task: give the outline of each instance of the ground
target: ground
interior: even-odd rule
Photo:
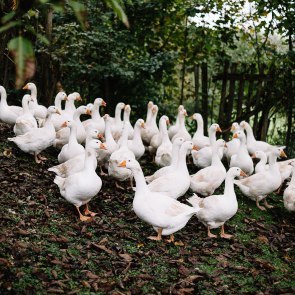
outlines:
[[[152,241],[146,237],[155,234],[152,227],[140,221],[132,210],[133,190],[117,190],[112,180],[104,176],[102,190],[90,203],[90,209],[99,213],[90,224],[80,222],[75,208],[60,196],[57,186],[53,182],[54,174],[46,170],[57,163],[57,151],[52,148],[43,153],[49,159],[42,165],[36,164],[31,155],[24,154],[14,144],[7,141],[7,137],[12,136],[11,128],[4,124],[0,124],[0,201],[1,205],[0,260],[0,294],[43,294],[47,293],[86,294],[190,294],[295,294],[294,258],[295,230],[295,215],[287,212],[283,206],[282,195],[272,195],[268,202],[276,207],[265,212],[259,211],[254,202],[240,195],[236,187],[239,205],[238,213],[225,225],[226,232],[235,235],[231,240],[207,238],[205,227],[194,216],[189,222],[186,227],[175,235],[177,243],[169,244],[164,240],[160,242]],[[146,175],[157,168],[148,157],[141,161]],[[219,233],[219,229],[211,232]],[[180,201],[185,202],[184,196]]]

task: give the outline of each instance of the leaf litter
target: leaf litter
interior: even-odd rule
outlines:
[[[53,181],[54,175],[46,170],[57,163],[57,151],[51,147],[43,154],[49,159],[42,165],[35,164],[32,156],[24,153],[6,140],[12,133],[8,125],[0,123],[0,201],[2,210],[0,216],[0,290],[1,294],[86,294],[90,292],[104,294],[214,294],[218,293],[231,294],[295,294],[294,260],[295,230],[295,217],[284,209],[281,195],[272,195],[270,202],[276,208],[263,212],[256,208],[254,203],[238,193],[239,211],[225,226],[229,233],[234,234],[234,238],[230,240],[207,238],[205,228],[194,216],[189,222],[186,227],[175,235],[176,240],[175,244],[169,244],[164,241],[158,242],[148,240],[147,236],[154,234],[152,228],[137,218],[132,209],[133,192],[129,190],[114,190],[114,181],[106,177],[102,177],[103,184],[101,192],[91,201],[90,206],[99,213],[90,223],[83,223],[79,221],[74,207],[63,199]],[[143,158],[145,175],[155,171],[156,165],[150,164],[151,158]],[[189,193],[179,200],[184,202]],[[196,171],[191,164],[189,170]]]

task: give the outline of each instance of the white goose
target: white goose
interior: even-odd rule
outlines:
[[[100,177],[95,173],[96,166],[92,165],[95,161],[96,155],[95,151],[101,147],[101,142],[98,140],[91,140],[87,145],[85,153],[84,169],[65,178],[58,176],[55,177],[54,181],[58,186],[60,190],[60,194],[69,202],[75,206],[78,212],[81,221],[89,221],[97,214],[90,211],[88,207],[89,201],[101,190],[102,182]],[[82,215],[79,208],[83,205],[87,205],[86,206],[85,214],[92,216],[90,217]]]
[[[178,132],[179,128],[179,119],[180,121],[179,117],[180,117],[179,113],[182,111],[184,111],[184,107],[183,105],[179,105],[175,125],[171,125],[168,131],[169,138],[172,139],[174,135]]]
[[[196,150],[192,151],[192,155],[193,161],[196,166],[200,168],[204,168],[207,167],[211,165],[212,153],[212,147],[216,141],[216,132],[222,132],[218,124],[215,123],[210,126],[208,133],[209,133],[210,147],[205,147],[200,150]],[[220,159],[222,159],[223,153],[223,148],[220,148],[218,152]]]
[[[197,123],[197,129],[192,139],[193,144],[199,149],[210,146],[210,144],[209,137],[205,136],[204,135],[204,124],[203,119],[201,114],[197,113],[194,113],[192,117]]]
[[[69,121],[75,121],[77,130],[77,141],[80,143],[84,143],[86,138],[86,132],[82,123],[80,117],[82,114],[91,115],[91,110],[89,109],[85,106],[79,106],[74,113],[73,119],[71,120],[66,120]],[[56,134],[56,140],[54,144],[55,147],[61,147],[67,143],[68,143],[70,135],[70,128],[67,128],[63,127],[63,128],[59,130]]]
[[[264,153],[270,152],[274,149],[278,147],[274,146],[273,146],[263,141],[257,141],[254,136],[253,131],[250,125],[246,121],[242,121],[240,124],[241,127],[246,130],[247,136],[247,147],[250,154],[252,154],[256,151],[261,151],[266,152]]]
[[[290,182],[287,188],[285,189],[283,197],[284,205],[287,210],[295,212],[295,161],[293,161],[288,164],[292,167],[292,177]]]
[[[267,195],[273,192],[278,189],[281,184],[281,177],[278,165],[276,161],[278,157],[287,157],[282,148],[274,148],[269,155],[269,169],[250,176],[244,179],[236,180],[235,183],[240,189],[243,194],[256,202],[257,207],[261,210],[267,210],[262,206],[258,203],[262,200],[264,200],[264,205],[268,208],[273,208],[267,203],[266,199]]]
[[[158,129],[156,121],[158,112],[158,107],[157,105],[153,105],[151,112],[151,117],[148,123],[147,121],[145,125],[146,128],[142,130],[141,134],[143,142],[148,146],[150,145],[150,142],[151,140],[154,135],[159,133],[159,129]]]
[[[238,209],[238,204],[234,188],[234,178],[238,176],[247,176],[239,167],[233,167],[229,169],[226,175],[225,182],[224,195],[212,195],[205,198],[199,198],[196,194],[187,201],[192,204],[198,211],[196,214],[199,221],[203,223],[207,228],[208,233],[208,237],[215,238],[218,237],[211,233],[210,230],[221,226],[221,230],[220,237],[229,239],[233,236],[224,232],[224,223],[235,215]]]
[[[220,139],[213,145],[212,155],[211,166],[204,168],[200,170],[195,174],[191,176],[190,187],[192,191],[200,194],[204,196],[212,195],[217,188],[221,185],[224,180],[226,176],[226,170],[220,159],[218,155],[218,151],[220,147],[226,146],[224,140]]]
[[[48,147],[49,147],[54,143],[55,137],[55,130],[52,122],[51,121],[51,117],[53,113],[60,113],[58,109],[54,106],[50,106],[47,111],[47,115],[44,126],[45,127],[33,129],[29,131],[25,134],[12,138],[8,138],[8,140],[15,142],[18,147],[23,151],[27,153],[34,154],[36,163],[39,163],[47,158],[41,157],[40,153]]]
[[[147,183],[150,183],[161,176],[171,173],[172,173],[176,170],[178,161],[179,151],[180,148],[184,141],[184,139],[182,138],[177,138],[174,142],[172,146],[172,160],[170,165],[168,166],[163,167],[156,171],[153,175],[149,176],[146,176],[146,179]]]
[[[255,158],[256,158],[260,160],[256,165],[255,168],[255,173],[257,173],[262,172],[266,170],[267,156],[264,152],[260,151],[255,151],[255,153],[250,157]]]
[[[52,121],[54,125],[56,131],[60,130],[61,129],[61,125],[68,119],[67,117],[63,115],[53,114],[52,119]],[[67,96],[65,92],[60,92],[56,95],[55,100],[55,107],[59,109],[60,110],[62,110],[62,106],[61,102],[63,101],[67,101]],[[61,112],[62,114],[62,111]]]
[[[103,118],[101,117],[100,112],[100,107],[103,106],[105,107],[106,106],[106,102],[101,98],[96,98],[94,101],[93,107],[91,110],[91,119],[86,120],[82,122],[86,132],[89,130],[93,129],[97,129],[100,133],[104,133],[105,131],[105,122]]]
[[[163,166],[167,166],[171,164],[172,160],[172,144],[169,138],[168,132],[167,129],[167,125],[169,125],[169,118],[166,116],[162,116],[159,123],[161,140],[161,143],[157,149],[155,159],[156,164],[163,167]]]
[[[66,117],[68,121],[73,119],[73,116],[76,110],[75,103],[73,102],[78,101],[82,101],[82,99],[79,93],[78,92],[74,92],[74,93],[69,94],[65,103],[65,109],[66,110],[62,111],[62,115]]]
[[[45,120],[47,113],[47,109],[45,106],[41,105],[38,104],[37,97],[37,88],[35,84],[31,82],[28,82],[23,88],[23,89],[32,91],[31,92],[31,96],[32,100],[29,104],[29,108],[33,111],[34,115],[34,116],[38,121],[39,125],[42,125],[44,120]]]
[[[113,119],[111,116],[111,122],[112,122],[111,126],[111,130],[113,137],[116,141],[118,141],[122,133],[123,126],[123,122],[121,118],[121,113],[124,108],[125,108],[125,104],[121,102],[117,104],[115,111],[115,116]]]
[[[129,178],[131,182],[133,176],[132,175],[131,171],[125,168],[121,167],[118,166],[122,159],[135,159],[135,155],[134,154],[128,147],[128,129],[123,128],[121,144],[118,150],[117,150],[111,154],[109,161],[108,170],[108,174],[112,177],[119,181],[123,181]],[[116,187],[122,189],[119,184],[118,184],[116,180]]]
[[[16,136],[24,134],[32,129],[37,128],[37,122],[33,115],[32,114],[29,108],[29,102],[32,100],[30,95],[26,95],[25,94],[22,100],[22,104],[23,114],[17,117],[15,124],[13,129]]]
[[[8,124],[13,125],[15,124],[17,117],[23,114],[23,110],[21,107],[15,106],[9,106],[7,103],[7,94],[5,88],[2,86],[0,86],[0,93],[1,97],[0,106],[0,121],[1,121]]]
[[[190,184],[190,178],[186,162],[186,158],[187,152],[191,151],[194,147],[191,141],[185,141],[182,145],[179,151],[178,162],[176,169],[171,173],[162,176],[152,181],[148,186],[150,190],[154,192],[160,192],[164,194],[169,197],[176,199],[185,194],[189,188]]]
[[[138,162],[134,158],[121,161],[119,165],[121,167],[127,168],[134,176],[136,184],[136,190],[133,202],[133,210],[138,217],[152,226],[158,232],[157,236],[150,236],[149,239],[156,240],[161,240],[163,235],[170,235],[168,242],[174,242],[174,233],[182,229],[186,225],[188,221],[198,210],[191,207],[169,197],[162,193],[154,192],[150,191],[149,187],[146,185],[144,176],[141,168]]]
[[[52,167],[47,170],[53,172],[57,175],[64,178],[68,177],[70,175],[80,171],[84,168],[85,154],[86,153],[84,153],[70,159],[63,163]],[[86,144],[86,148],[87,150],[87,145],[91,140],[92,139],[99,139],[101,138],[101,134],[96,129],[92,129],[87,132]],[[94,158],[93,165],[97,166],[97,160],[95,159]],[[105,145],[101,145],[99,149],[105,149]]]
[[[240,146],[237,154],[232,155],[230,163],[230,167],[238,167],[242,169],[246,174],[250,175],[253,173],[254,169],[253,161],[248,152],[246,144],[246,137],[244,133],[245,132],[239,131],[233,135],[234,138],[238,138],[240,141]]]
[[[185,126],[185,118],[187,115],[187,113],[185,109],[180,111],[179,112],[179,127],[176,133],[172,138],[172,144],[176,138],[180,137],[184,138],[185,141],[189,141],[191,140],[191,136],[188,132]]]
[[[127,145],[128,143],[128,147],[134,154],[136,159],[139,160],[143,155],[145,151],[145,148],[142,141],[141,134],[141,129],[146,127],[143,119],[138,119],[135,124],[134,127],[134,133],[133,138],[132,140],[128,140]]]
[[[240,140],[237,138],[233,138],[228,142],[226,143],[227,147],[224,150],[224,154],[227,159],[227,160],[229,164],[232,156],[232,155],[237,154],[239,150],[240,144]],[[231,131],[233,134],[239,131],[243,132],[243,130],[237,122],[233,122],[231,127]]]
[[[134,134],[134,130],[130,122],[130,119],[131,109],[130,105],[125,105],[123,116],[123,125],[126,127],[123,127],[128,129],[128,139],[133,139]]]
[[[63,127],[67,127],[70,129],[70,133],[68,143],[63,146],[58,156],[58,161],[59,163],[63,163],[74,157],[78,156],[80,154],[84,154],[85,151],[83,146],[77,142],[77,126],[76,122],[73,120],[71,121],[65,121]]]

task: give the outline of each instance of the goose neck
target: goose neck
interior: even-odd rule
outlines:
[[[105,122],[105,137],[107,145],[109,143],[110,145],[111,141],[113,143],[115,143],[115,141],[112,135],[110,125],[110,123],[107,119]]]
[[[100,106],[99,104],[94,104],[91,117],[93,120],[97,120],[101,118],[99,110]]]
[[[144,175],[141,169],[139,168],[135,168],[131,170],[133,171],[132,172],[136,183],[136,190],[135,197],[141,196],[142,195],[141,193],[149,190],[145,180]]]
[[[56,109],[57,107],[60,111],[62,109],[61,100],[61,98],[57,96],[55,99],[55,102],[54,102]]]
[[[216,130],[213,130],[209,129],[209,137],[210,145],[213,146],[215,144],[216,140]]]
[[[175,143],[172,147],[172,159],[170,167],[171,166],[176,167],[178,162],[179,149],[179,145],[178,147]]]
[[[141,127],[137,125],[136,124],[134,128],[134,132],[133,141],[139,142],[138,141],[140,140],[141,142]]]
[[[7,94],[5,89],[4,88],[0,90],[1,98],[0,104],[3,106],[7,106]]]
[[[29,105],[29,101],[27,99],[23,99],[22,102],[23,113],[26,114],[31,113],[30,110]]]
[[[66,100],[65,107],[65,111],[70,111],[75,110],[75,107],[74,100],[68,100],[67,102]]]
[[[70,130],[69,143],[69,145],[73,145],[73,144],[77,143],[77,127],[73,125]]]
[[[187,148],[183,148],[181,147],[179,151],[178,160],[177,169],[184,171],[182,172],[187,172],[188,174],[188,170],[186,162],[186,158]]]
[[[211,165],[214,166],[212,165],[217,166],[222,166],[223,168],[223,165],[220,159],[218,154],[219,146],[215,145],[214,144],[212,151]]]
[[[95,150],[92,148],[87,147],[85,151],[85,158],[84,169],[87,170],[95,170],[97,166],[96,156]],[[95,167],[93,164],[93,163],[96,163]]]
[[[197,128],[196,132],[199,136],[203,136],[204,134],[204,127],[203,118],[201,117],[199,117],[196,119],[197,123]]]
[[[73,120],[77,122],[77,123],[81,123],[80,117],[82,113],[78,110],[77,109],[74,113],[73,118]]]
[[[121,108],[117,107],[115,111],[115,121],[117,122],[121,121]]]
[[[234,189],[234,177],[232,175],[228,174],[227,173],[225,180],[225,182],[224,195],[230,197],[234,197],[236,200],[236,197]]]

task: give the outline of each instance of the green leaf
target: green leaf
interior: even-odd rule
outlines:
[[[16,75],[17,73],[16,82],[17,86],[19,86],[24,83],[25,69],[25,65],[28,60],[34,60],[34,53],[32,43],[27,39],[21,36],[20,36],[10,40],[7,46],[14,59],[16,68]]]
[[[4,15],[1,19],[1,23],[3,23],[3,24],[9,21],[14,17],[15,13],[15,11],[11,11],[13,12],[10,12]]]
[[[48,39],[46,38],[47,37],[41,34],[38,34],[36,35],[38,40],[46,45],[49,45],[50,43]]]
[[[8,30],[13,27],[18,25],[22,22],[20,21],[14,21],[10,22],[5,25],[0,27],[0,33],[4,32],[4,31]]]
[[[119,18],[125,25],[125,26],[129,28],[129,22],[126,14],[125,14],[124,10],[120,4],[119,1],[115,0],[105,0],[107,5],[112,8]]]
[[[72,8],[75,14],[83,29],[85,29],[86,21],[86,10],[85,5],[77,1],[71,0],[69,0],[69,4]]]

